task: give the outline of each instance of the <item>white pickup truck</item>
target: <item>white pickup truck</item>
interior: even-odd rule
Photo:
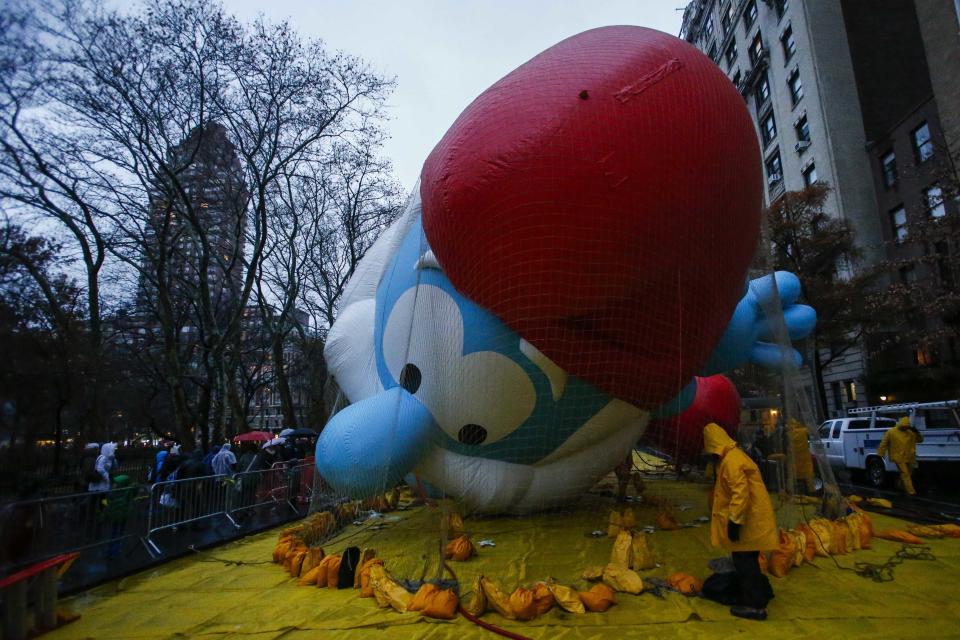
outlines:
[[[924,438],[923,442],[917,445],[917,459],[921,467],[939,463],[951,463],[960,464],[960,399],[940,402],[883,405],[850,410],[849,417],[829,420],[820,425],[819,434],[829,463],[835,468],[856,473],[865,472],[867,480],[876,487],[881,487],[886,483],[888,474],[896,473],[897,469],[887,458],[882,458],[876,453],[884,433],[895,425],[898,418],[908,416]]]

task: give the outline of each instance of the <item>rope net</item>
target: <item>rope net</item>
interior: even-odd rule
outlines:
[[[603,537],[622,528],[656,530],[705,526],[710,477],[701,460],[704,424],[718,422],[755,459],[773,500],[780,526],[789,527],[804,518],[803,503],[835,515],[843,505],[817,437],[805,371],[792,342],[812,330],[812,311],[800,301],[799,281],[788,274],[748,273],[760,232],[761,180],[755,131],[738,92],[709,59],[679,40],[639,27],[612,27],[579,34],[542,53],[501,80],[468,107],[432,152],[403,214],[370,249],[344,293],[338,320],[330,331],[324,356],[347,404],[327,424],[317,445],[318,481],[313,510],[335,510],[340,524],[361,523],[324,544],[365,546],[406,526],[419,532],[419,545],[392,559],[391,574],[411,580],[441,579],[452,541],[464,534],[478,550],[510,532],[575,528],[575,537]],[[751,394],[772,399],[766,408],[743,411],[736,386],[723,372],[749,382]],[[419,509],[416,518],[397,519],[391,509]],[[528,562],[552,552],[536,546],[526,551]]]

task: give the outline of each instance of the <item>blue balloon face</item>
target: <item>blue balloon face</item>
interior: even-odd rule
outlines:
[[[401,386],[423,403],[430,413],[439,434],[435,441],[442,447],[459,454],[521,464],[533,464],[551,453],[611,401],[609,396],[581,379],[565,374],[489,312],[462,296],[448,280],[433,257],[419,221],[412,225],[382,279],[377,291],[374,336],[377,372],[384,390]]]

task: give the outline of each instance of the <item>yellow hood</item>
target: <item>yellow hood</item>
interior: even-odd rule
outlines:
[[[911,425],[909,417],[904,417],[900,418],[896,425],[898,427],[905,429],[910,427]]]
[[[736,446],[735,442],[720,426],[715,423],[709,423],[704,428],[704,450],[709,454],[717,455],[722,457],[727,451]]]

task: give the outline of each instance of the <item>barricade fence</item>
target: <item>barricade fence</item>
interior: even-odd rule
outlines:
[[[234,474],[171,480],[102,492],[90,492],[48,497],[6,504],[0,510],[0,575],[6,575],[58,554],[80,551],[80,557],[69,574],[76,574],[87,566],[91,576],[69,577],[72,589],[144,567],[169,553],[181,552],[192,546],[210,545],[305,515],[313,492],[314,468],[312,459],[275,465],[271,468]]]

